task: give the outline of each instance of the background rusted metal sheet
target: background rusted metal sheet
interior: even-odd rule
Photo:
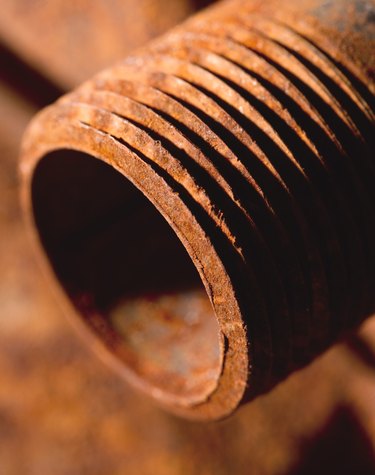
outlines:
[[[78,84],[94,73],[120,59],[127,53],[170,28],[191,14],[198,8],[210,2],[203,0],[179,0],[175,1],[163,0],[78,0],[38,0],[34,1],[14,0],[2,0],[0,20],[0,40],[15,52],[26,62],[44,74],[59,86],[68,89]]]

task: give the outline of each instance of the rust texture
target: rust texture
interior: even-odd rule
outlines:
[[[65,301],[73,321],[91,345],[129,380],[169,409],[192,418],[219,418],[232,412],[242,402],[266,389],[271,384],[302,365],[375,310],[373,110],[373,2],[361,1],[332,2],[302,1],[280,6],[277,2],[229,0],[211,8],[97,76],[37,115],[25,136],[22,155],[23,201],[35,242],[40,241],[48,258],[44,260],[46,274],[54,273],[71,302]]]
[[[0,41],[25,61],[63,89],[68,90],[76,86],[101,69],[124,57],[129,52],[171,28],[203,6],[209,4],[208,0],[82,0],[42,0],[36,1],[14,0],[1,0]]]

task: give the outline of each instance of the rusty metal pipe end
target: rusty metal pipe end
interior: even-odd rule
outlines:
[[[374,104],[369,24],[373,3],[346,1],[347,13],[335,5],[313,0],[293,3],[282,8],[275,2],[229,0],[197,16],[149,46],[97,76],[40,113],[31,124],[25,136],[21,161],[23,203],[29,228],[51,280],[58,279],[57,291],[68,295],[69,311],[84,337],[132,383],[175,412],[195,419],[216,419],[230,414],[236,407],[302,365],[374,310],[375,258],[374,168],[373,151]]]

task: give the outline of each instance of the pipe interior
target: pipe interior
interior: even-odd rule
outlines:
[[[128,180],[107,164],[88,155],[70,150],[60,150],[43,157],[36,167],[32,181],[32,202],[35,222],[41,242],[59,281],[86,323],[125,364],[135,374],[154,387],[177,398],[194,401],[204,400],[215,387],[221,371],[221,355],[218,323],[200,277],[186,250],[170,226],[148,199]]]

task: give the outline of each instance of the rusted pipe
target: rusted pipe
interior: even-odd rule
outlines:
[[[280,5],[277,1],[229,0],[212,7],[127,59],[100,74],[40,113],[31,124],[24,139],[21,165],[23,203],[34,239],[44,250],[46,272],[53,272],[70,301],[69,311],[84,335],[128,380],[174,411],[192,418],[219,418],[232,412],[239,403],[266,389],[270,384],[306,362],[375,309],[373,109],[373,31],[374,3],[369,1],[298,1]]]

